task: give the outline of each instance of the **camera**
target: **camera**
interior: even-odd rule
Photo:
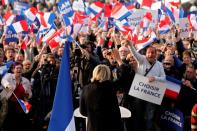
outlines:
[[[80,49],[79,48],[75,48],[74,53],[74,55],[80,57],[82,54]]]

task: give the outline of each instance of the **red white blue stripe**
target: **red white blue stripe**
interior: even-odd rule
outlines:
[[[96,16],[102,12],[104,5],[104,4],[98,1],[93,3],[88,7],[88,11],[90,12],[90,16],[91,18],[95,18]]]
[[[69,48],[70,43],[65,43],[64,52],[60,68],[56,90],[54,101],[53,105],[52,112],[49,124],[48,131],[75,131],[75,125],[73,109],[72,95],[71,84],[70,69],[70,65],[69,58],[70,60],[69,52],[70,46]]]
[[[14,22],[15,16],[15,15],[8,11],[8,12],[5,13],[3,17],[4,21],[5,19],[5,23],[8,27],[8,25],[12,24],[13,20]]]
[[[166,76],[166,80],[167,80],[165,84],[166,86],[165,96],[169,98],[176,99],[177,99],[178,96],[181,88],[181,81],[178,80],[172,77],[168,76]]]
[[[150,37],[142,39],[143,40],[139,40],[135,41],[136,46],[138,51],[148,46],[149,45],[150,45],[156,40],[157,40],[156,34],[153,32],[151,32]]]
[[[2,0],[1,3],[2,1],[2,5],[7,5],[11,2],[8,0]]]
[[[35,18],[36,20],[36,15],[38,12],[36,8],[34,7],[30,7],[30,8],[24,11],[24,13],[27,19],[31,21],[32,22],[34,22]]]
[[[132,14],[125,6],[120,3],[116,3],[116,4],[113,8],[111,13],[111,17],[117,20],[122,21],[123,20]]]
[[[23,21],[19,21],[12,24],[7,28],[12,29],[10,30],[14,31],[14,33],[19,33],[24,31],[28,31],[28,22],[27,24],[26,20],[21,20]]]
[[[21,107],[26,114],[28,114],[30,110],[32,105],[30,104],[28,103],[30,102],[24,101],[21,99],[17,99],[17,100],[19,103]]]
[[[159,24],[158,29],[160,34],[165,34],[169,32],[170,30],[170,22],[171,24],[169,17],[165,15],[161,15]]]
[[[152,20],[152,16],[151,12],[147,12],[144,16],[143,20],[141,21],[140,26],[143,30],[147,30]]]
[[[166,5],[162,5],[161,8],[171,19],[174,23],[175,22],[175,18],[173,13],[173,9],[171,7],[169,3],[166,3]]]
[[[41,25],[40,29],[41,28],[50,28],[54,23],[54,19],[55,21],[56,15],[54,13],[46,12],[40,12],[36,14],[36,16],[38,19]]]

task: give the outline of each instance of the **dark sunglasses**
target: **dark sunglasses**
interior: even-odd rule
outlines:
[[[171,65],[171,63],[162,63],[165,65]]]

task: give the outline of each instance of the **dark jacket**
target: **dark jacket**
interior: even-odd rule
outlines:
[[[83,88],[80,101],[80,110],[81,114],[88,117],[87,131],[121,131],[122,127],[120,111],[117,100],[115,86],[117,86],[113,84],[116,84],[109,81],[104,81],[106,82],[94,82],[87,85]]]

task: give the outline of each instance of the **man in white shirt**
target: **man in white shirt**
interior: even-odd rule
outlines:
[[[166,77],[162,63],[156,60],[156,48],[152,47],[148,47],[145,55],[141,55],[135,48],[133,44],[130,46],[130,50],[134,57],[138,63],[137,69],[136,72],[137,73],[142,75],[148,77],[149,82],[158,81],[165,81],[165,77]],[[149,102],[144,101],[137,98],[136,99],[135,108],[136,112],[133,113],[136,113],[132,115],[137,118],[134,118],[136,123],[133,125],[135,125],[135,129],[136,131],[143,130],[148,131],[153,130],[153,120],[155,115],[156,105]]]

